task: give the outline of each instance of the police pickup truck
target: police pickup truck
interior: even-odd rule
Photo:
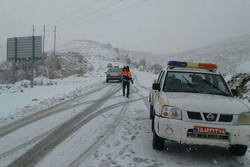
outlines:
[[[250,108],[237,99],[232,96],[238,94],[237,90],[230,90],[227,85],[222,76],[216,72],[218,66],[214,64],[193,63],[173,61],[169,61],[167,69],[161,71],[157,80],[154,81],[149,99],[150,103],[150,116],[152,120],[153,142],[153,148],[159,150],[164,149],[164,141],[166,140],[175,141],[181,144],[217,146],[219,147],[228,148],[231,154],[241,156],[245,155],[250,144]]]

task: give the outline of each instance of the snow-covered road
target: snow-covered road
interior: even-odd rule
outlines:
[[[157,151],[152,148],[152,142],[151,121],[149,117],[148,91],[156,75],[149,73],[132,70],[135,78],[135,82],[131,87],[131,95],[129,99],[122,96],[121,84],[117,82],[108,83],[100,82],[91,86],[87,86],[77,96],[51,107],[32,114],[16,121],[10,123],[0,128],[0,166],[12,166],[65,167],[74,167],[78,166],[82,167],[137,166],[141,167],[148,166],[193,166],[250,166],[250,149],[244,157],[237,157],[230,155],[226,149],[202,146],[184,146],[167,140],[164,151]]]

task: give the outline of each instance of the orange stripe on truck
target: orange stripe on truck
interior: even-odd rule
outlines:
[[[156,94],[159,102],[162,107],[166,105],[165,101],[160,94],[159,90],[158,92],[157,90]]]

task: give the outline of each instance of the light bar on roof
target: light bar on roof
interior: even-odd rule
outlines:
[[[204,69],[212,71],[216,71],[218,68],[216,64],[204,63],[197,63],[185,62],[173,61],[169,61],[168,63],[168,67],[172,68],[177,67],[187,68]]]

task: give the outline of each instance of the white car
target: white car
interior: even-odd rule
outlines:
[[[107,84],[110,80],[118,80],[120,83],[122,80],[122,72],[120,68],[118,67],[111,67],[111,69],[110,67],[106,73],[105,71],[106,75],[106,80]]]
[[[109,62],[107,65],[107,68],[111,68],[112,66],[111,62],[110,64]]]
[[[181,144],[217,146],[227,148],[233,155],[244,156],[250,144],[250,108],[237,99],[232,96],[238,93],[236,90],[230,90],[227,85],[222,76],[216,72],[217,66],[213,64],[191,63],[183,62],[169,61],[167,70],[162,70],[158,79],[153,84],[149,99],[151,107],[150,108],[150,116],[152,119],[153,143],[153,148],[160,150],[164,148],[164,141],[166,140],[175,141]]]

